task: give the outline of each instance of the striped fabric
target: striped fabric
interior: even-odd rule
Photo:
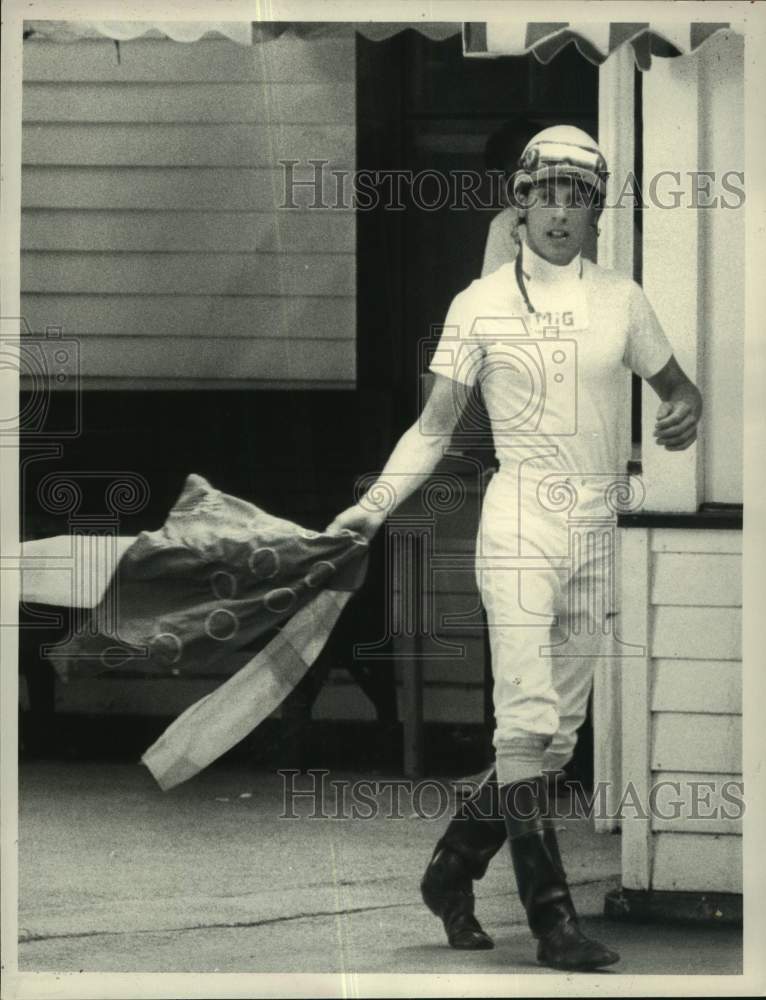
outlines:
[[[692,52],[714,33],[730,28],[729,23],[719,22],[663,23],[643,22],[466,22],[463,27],[463,51],[466,56],[490,57],[532,54],[543,64],[550,62],[566,45],[573,44],[585,58],[597,65],[605,61],[611,53],[624,44],[632,45],[637,66],[644,71],[650,69],[652,56],[673,57]]]
[[[142,759],[164,790],[190,778],[237,743],[278,707],[315,661],[351,595],[364,581],[369,543],[350,530],[339,534],[311,531],[213,488],[202,476],[189,475],[184,488],[161,529],[141,532],[136,538],[112,538],[95,547],[77,545],[78,536],[60,536],[21,545],[22,600],[91,608],[77,629],[50,654],[62,676],[91,676],[118,670],[157,676],[202,674],[223,659],[236,671],[228,680],[179,716]],[[68,558],[69,580],[61,579]],[[93,586],[76,586],[77,581],[90,580]],[[262,636],[266,644],[256,651]]]

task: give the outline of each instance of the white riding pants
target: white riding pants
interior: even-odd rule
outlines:
[[[614,521],[597,505],[577,506],[577,515],[543,509],[535,495],[522,498],[502,472],[492,479],[485,494],[478,538],[476,576],[488,620],[493,678],[493,696],[496,724],[494,740],[499,781],[508,783],[538,774],[545,769],[561,769],[573,755],[579,727],[585,719],[596,658],[616,655],[613,635],[615,538]]]

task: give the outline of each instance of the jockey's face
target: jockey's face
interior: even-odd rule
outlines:
[[[525,200],[526,208],[526,235],[529,248],[552,264],[567,265],[582,249],[590,226],[596,219],[595,196],[591,188],[576,182],[572,177],[560,177],[545,181],[532,187]]]

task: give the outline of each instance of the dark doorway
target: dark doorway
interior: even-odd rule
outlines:
[[[485,142],[507,119],[524,115],[543,127],[559,123],[573,124],[597,135],[598,70],[570,46],[545,67],[532,57],[513,57],[485,60],[464,58],[459,36],[436,43],[411,30],[379,43],[357,37],[357,170],[400,172],[413,176],[424,170],[449,176],[451,172],[485,171]],[[452,298],[480,274],[489,224],[499,209],[441,204],[429,211],[415,207],[411,198],[407,206],[380,204],[357,215],[358,369],[360,390],[376,388],[391,400],[391,444],[417,417],[424,392],[425,366],[420,344],[444,320]],[[574,769],[586,783],[592,778],[592,733],[589,719],[581,732]],[[481,190],[481,202],[490,205],[489,182]],[[486,730],[491,730],[491,701],[487,696]]]
[[[366,170],[451,173],[484,171],[484,148],[488,137],[508,119],[521,114],[545,127],[557,123],[574,124],[593,134],[597,133],[598,70],[570,47],[546,67],[530,56],[482,60],[463,57],[460,37],[436,43],[413,31],[406,31],[382,43],[357,38],[357,168]],[[401,424],[416,416],[420,367],[418,344],[435,324],[442,323],[453,296],[480,275],[488,227],[498,209],[442,205],[432,210],[419,210],[411,204],[404,210],[382,206],[358,215],[358,314],[360,378],[380,384],[384,379],[401,394]],[[481,191],[481,201],[489,201],[489,183]],[[435,199],[432,186],[424,185],[426,196]]]

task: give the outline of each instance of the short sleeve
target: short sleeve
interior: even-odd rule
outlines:
[[[645,379],[653,377],[665,366],[672,356],[673,350],[646,295],[637,284],[633,283],[632,290],[629,301],[630,317],[623,363],[636,374]]]
[[[477,314],[468,288],[453,299],[437,344],[429,364],[429,369],[436,374],[442,375],[470,387],[475,384],[484,358],[484,351],[476,329]]]

